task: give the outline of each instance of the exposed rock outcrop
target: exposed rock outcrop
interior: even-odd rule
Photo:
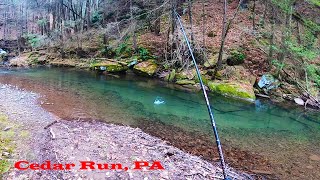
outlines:
[[[209,89],[213,92],[227,96],[233,97],[250,101],[254,101],[256,98],[254,92],[253,86],[250,84],[245,82],[225,81],[209,81],[208,84]]]
[[[136,65],[135,65],[133,69],[136,74],[139,75],[151,77],[155,75],[156,71],[158,70],[158,66],[154,61],[150,60],[146,61],[140,63]]]

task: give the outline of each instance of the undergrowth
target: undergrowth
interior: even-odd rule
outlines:
[[[1,154],[0,161],[0,179],[2,179],[2,175],[10,169],[11,164],[9,161],[9,157],[6,155],[7,153],[12,154],[14,150],[13,138],[15,135],[14,131],[11,129],[5,131],[1,131],[0,134],[0,156]],[[2,115],[0,115],[0,129],[2,130],[6,128],[6,127],[10,127],[10,125],[8,121],[6,116]]]

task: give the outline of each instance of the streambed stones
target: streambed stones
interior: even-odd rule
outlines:
[[[320,161],[320,156],[313,154],[309,156],[309,159],[313,161]]]

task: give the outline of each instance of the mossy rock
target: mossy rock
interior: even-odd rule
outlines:
[[[186,80],[180,80],[176,81],[176,84],[183,85],[193,85],[197,83],[193,80],[189,80],[185,79]]]
[[[186,79],[190,80],[194,79],[196,72],[195,70],[186,70],[182,71],[178,73],[177,72],[175,77],[177,80],[181,80]]]
[[[208,84],[209,89],[213,92],[227,96],[246,100],[250,101],[254,101],[256,98],[254,92],[253,86],[251,84],[243,82],[222,81],[220,81],[214,82],[210,81]]]
[[[109,61],[105,61],[103,62],[97,63],[90,66],[92,67],[96,70],[98,70],[114,73],[120,72],[124,72],[129,69],[128,68],[128,67],[118,62]]]
[[[202,80],[205,86],[206,84],[207,86],[209,79],[208,81],[209,78],[204,75],[201,75]],[[200,81],[198,77],[199,76],[195,76],[195,82],[200,83]]]
[[[176,72],[174,68],[165,78],[165,80],[169,82],[173,82],[175,78],[176,74]]]
[[[139,63],[138,64],[134,66],[133,71],[134,69],[134,73],[136,73],[138,75],[147,76],[149,77],[154,76],[158,68],[158,66],[154,61],[150,60],[149,60],[147,61],[146,61]]]

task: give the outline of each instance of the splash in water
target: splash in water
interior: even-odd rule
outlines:
[[[154,102],[155,105],[158,105],[165,104],[165,102],[162,97],[157,97]]]

